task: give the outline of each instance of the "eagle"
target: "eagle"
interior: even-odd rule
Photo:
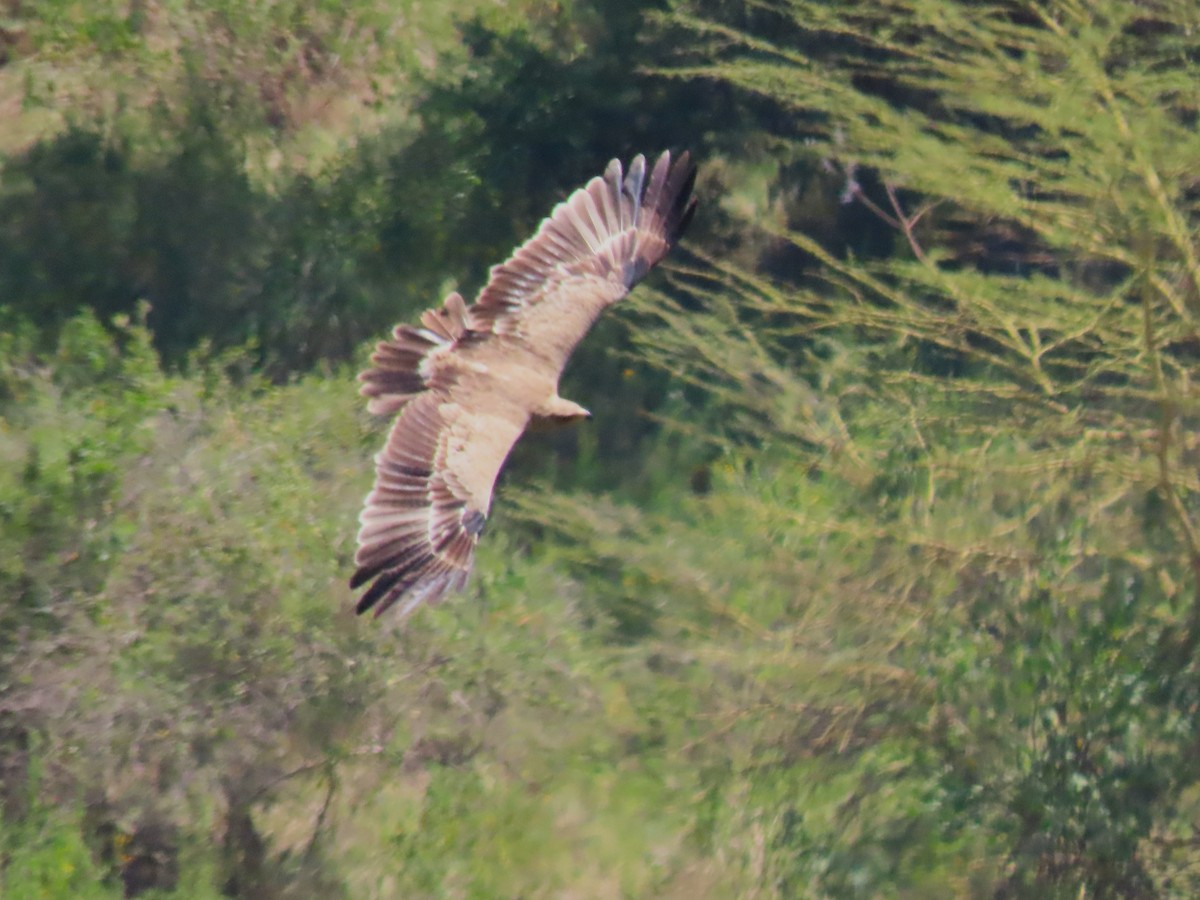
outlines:
[[[423,312],[419,325],[398,325],[390,340],[379,342],[359,380],[371,414],[396,416],[384,447],[375,457],[375,480],[361,512],[351,589],[368,585],[356,604],[358,614],[374,608],[377,616],[397,603],[404,618],[423,603],[434,604],[465,586],[489,511],[495,482],[513,446],[527,428],[573,422],[591,416],[585,408],[558,395],[558,380],[574,348],[605,309],[622,299],[675,245],[694,214],[695,167],[686,151],[674,159],[664,151],[648,172],[645,157],[637,155],[624,172],[619,159],[560,203],[508,260],[492,268],[487,283],[470,306],[457,291],[448,294],[441,308]]]

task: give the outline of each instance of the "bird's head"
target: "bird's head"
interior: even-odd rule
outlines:
[[[530,425],[533,430],[543,431],[555,429],[566,425],[570,425],[591,418],[592,414],[578,403],[556,396],[551,401],[545,404],[534,412]]]

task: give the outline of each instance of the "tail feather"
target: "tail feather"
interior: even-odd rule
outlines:
[[[442,310],[426,310],[421,317],[422,324],[447,342],[458,341],[469,329],[469,313],[463,297],[458,292],[452,292],[446,297]]]
[[[379,342],[371,358],[371,367],[358,375],[362,385],[359,392],[369,399],[368,408],[373,415],[390,415],[396,413],[409,401],[428,388],[430,383],[425,364],[429,357],[438,350],[449,347],[469,333],[470,316],[463,298],[455,292],[448,295],[441,309],[427,311],[421,316],[422,327],[403,325],[396,327],[391,340]]]

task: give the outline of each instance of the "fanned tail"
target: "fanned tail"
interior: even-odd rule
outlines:
[[[436,352],[450,348],[470,331],[470,316],[463,298],[456,292],[448,295],[441,309],[427,311],[421,315],[422,327],[402,325],[396,327],[391,340],[379,342],[371,358],[371,367],[358,375],[362,385],[359,393],[369,398],[368,409],[374,415],[389,415],[397,412],[416,396],[428,388],[431,381],[426,362]]]

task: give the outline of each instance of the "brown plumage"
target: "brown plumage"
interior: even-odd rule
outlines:
[[[372,414],[398,414],[384,448],[376,457],[376,479],[362,512],[352,589],[370,583],[356,605],[359,614],[374,606],[377,615],[402,599],[401,614],[405,616],[423,602],[436,603],[466,583],[476,545],[490,507],[493,485],[514,443],[531,423],[574,420],[589,415],[581,406],[558,396],[558,379],[572,351],[604,309],[621,299],[673,247],[694,213],[694,166],[685,152],[674,162],[663,152],[647,178],[645,159],[637,155],[624,174],[618,160],[557,206],[532,237],[492,273],[475,303],[468,306],[457,292],[449,295],[441,309],[423,312],[420,326],[398,325],[391,340],[379,343],[368,370],[359,375]]]

